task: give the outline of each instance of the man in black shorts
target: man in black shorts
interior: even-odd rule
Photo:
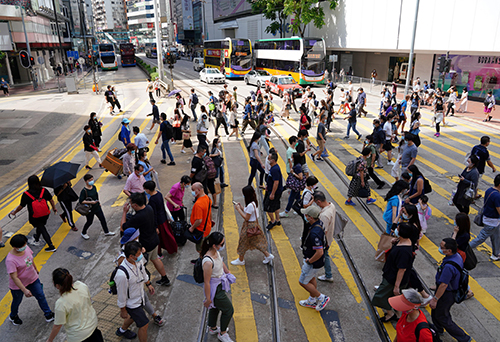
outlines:
[[[122,326],[116,331],[116,335],[128,339],[133,339],[138,335],[127,329],[134,321],[139,329],[138,333],[139,342],[147,342],[147,332],[149,320],[146,315],[144,308],[145,299],[144,286],[145,284],[152,296],[155,292],[143,263],[142,246],[138,241],[130,241],[125,246],[124,252],[126,258],[122,263],[116,273],[114,280],[116,284],[117,292],[117,303],[120,308],[120,317],[125,320]]]
[[[264,211],[268,213],[269,219],[269,223],[267,227],[268,230],[272,228],[277,225],[281,225],[279,218],[280,205],[280,201],[283,190],[283,185],[281,169],[277,163],[278,159],[278,156],[276,152],[270,153],[270,162],[271,168],[268,175],[267,180],[267,186],[265,195],[264,200]]]

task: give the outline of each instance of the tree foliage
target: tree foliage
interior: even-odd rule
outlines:
[[[299,33],[301,37],[304,37],[305,29],[308,24],[312,22],[319,30],[325,25],[325,17],[323,9],[317,0],[284,0],[284,13],[288,16],[293,16],[292,30]],[[329,3],[329,7],[332,11],[337,7],[339,0],[325,0]]]
[[[283,29],[287,16],[285,13],[285,4],[286,0],[248,0],[251,4],[253,13],[262,13],[266,19],[272,20],[271,24],[265,29],[266,33],[276,34],[279,32],[282,39],[284,36],[284,31]]]
[[[1,51],[0,52],[0,67],[4,66],[2,64],[3,59],[6,58],[7,58],[7,54],[5,52]]]

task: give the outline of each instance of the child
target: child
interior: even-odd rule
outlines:
[[[429,205],[428,204],[428,198],[426,195],[422,195],[420,199],[418,201],[417,207],[420,223],[422,230],[422,234],[425,234],[427,229],[427,221],[430,217],[432,215],[432,211]]]

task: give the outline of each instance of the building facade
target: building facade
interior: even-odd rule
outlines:
[[[127,30],[127,22],[125,9],[124,2],[126,0],[92,0],[92,8],[94,27],[94,32],[102,31],[121,32]]]

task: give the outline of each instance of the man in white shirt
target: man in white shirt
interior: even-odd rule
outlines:
[[[134,140],[134,144],[136,145],[139,150],[146,147],[149,142],[147,138],[144,133],[140,133],[140,131],[139,127],[135,126],[133,128],[133,132],[135,136]]]
[[[383,146],[383,150],[387,151],[388,165],[394,166],[395,165],[393,161],[392,160],[392,148],[393,150],[392,141],[393,136],[392,125],[392,121],[394,120],[394,116],[392,113],[388,115],[387,120],[384,125],[383,129],[385,133],[386,140]]]
[[[315,191],[313,195],[314,200],[315,204],[319,206],[321,210],[319,217],[320,221],[322,222],[327,242],[329,247],[330,247],[333,242],[335,227],[336,208],[335,205],[327,201],[324,193],[320,191]],[[331,259],[327,251],[325,254],[325,275],[319,276],[318,279],[322,281],[333,282],[333,276],[331,266]]]
[[[130,241],[125,246],[124,252],[126,258],[119,267],[114,278],[117,290],[117,304],[120,309],[120,317],[125,320],[122,326],[116,331],[116,335],[130,339],[136,338],[134,333],[127,329],[134,321],[139,329],[138,333],[139,342],[147,342],[147,332],[149,320],[146,315],[144,308],[145,300],[144,285],[146,285],[151,295],[156,293],[150,281],[143,264],[142,245],[136,241]]]

